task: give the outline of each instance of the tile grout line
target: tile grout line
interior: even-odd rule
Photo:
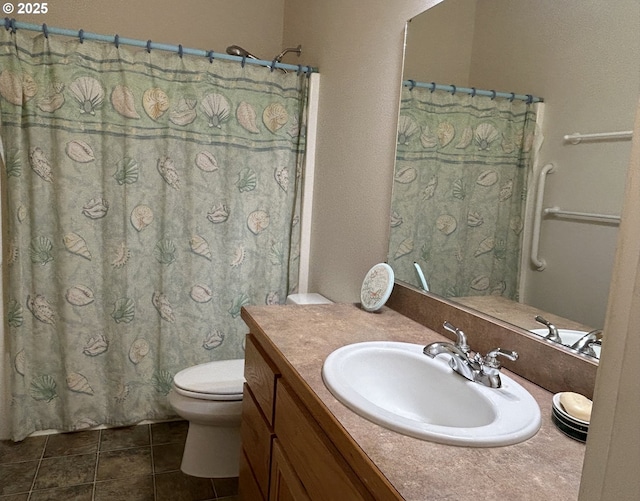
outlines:
[[[100,428],[98,435],[98,441],[96,449],[96,460],[94,470],[94,476],[92,484],[92,490],[91,501],[95,501],[96,487],[98,468],[100,454],[102,434],[102,430]]]
[[[153,493],[154,501],[157,500],[157,494],[155,464],[154,460],[153,447],[153,435],[151,427],[151,424],[148,425],[149,441],[150,446],[151,464],[151,471],[152,477]]]
[[[49,438],[46,434],[42,450],[40,456],[32,482],[28,494],[27,501],[31,499],[40,469],[45,453]]]

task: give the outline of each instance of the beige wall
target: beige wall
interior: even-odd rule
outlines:
[[[282,50],[282,33],[284,18],[284,0],[94,0],[54,0],[48,2],[49,12],[45,15],[11,15],[20,21],[76,30],[82,29],[99,34],[118,34],[122,37],[153,41],[192,48],[225,52],[226,47],[233,44],[242,46],[259,57],[270,60]]]
[[[638,101],[631,158],[624,200],[623,215],[617,247],[605,327],[606,341],[597,375],[594,399],[595,403],[590,426],[579,497],[579,501],[640,500],[640,478],[637,473],[640,462],[640,428],[637,423],[640,412],[640,395],[638,391],[640,340],[639,332],[640,318],[640,195],[640,101]]]
[[[426,14],[417,16],[409,23],[407,36],[404,69],[404,78],[424,82],[434,82],[447,85],[453,84],[457,86],[468,87],[470,76],[476,13],[476,0],[447,0],[429,10]]]
[[[336,301],[357,301],[363,277],[371,266],[386,259],[388,244],[389,214],[403,54],[402,47],[405,21],[432,4],[437,0],[407,0],[401,3],[379,0],[363,2],[359,0],[324,0],[320,2],[305,0],[287,0],[284,44],[301,43],[306,53],[305,60],[321,67],[320,102],[316,163],[316,179],[312,238],[310,288]]]

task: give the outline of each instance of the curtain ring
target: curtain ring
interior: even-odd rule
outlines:
[[[303,71],[303,67],[302,65],[298,65],[297,72],[297,76],[300,76],[301,75]]]
[[[5,30],[8,31],[10,27],[10,18],[5,16],[4,21]]]
[[[183,48],[182,44],[179,44],[178,49],[178,53],[180,58],[182,59],[183,55]]]
[[[409,84],[409,91],[411,91],[415,88],[416,84],[416,82],[414,80],[410,79],[408,80]]]
[[[80,29],[78,34],[79,40],[81,44],[84,42],[84,30],[82,29]]]
[[[309,79],[313,71],[311,70],[313,70],[311,66],[307,66],[306,69],[306,77]]]
[[[533,96],[531,94],[527,94],[527,99],[526,103],[529,104],[529,105],[533,103]]]
[[[15,20],[14,18],[11,18],[9,22],[9,29],[10,29],[12,34],[14,34],[16,33]]]
[[[511,92],[511,97],[509,98],[510,102],[513,102],[515,98],[515,93],[513,92]]]
[[[215,51],[211,50],[208,52],[209,62],[212,63],[214,59],[214,52]]]
[[[489,91],[493,94],[492,95],[491,100],[494,100],[496,97],[496,91],[494,90]]]
[[[43,23],[42,28],[43,33],[46,39],[48,39],[48,34],[49,36],[48,29],[46,23]]]
[[[431,92],[433,93],[436,89],[436,84],[435,82],[431,82]]]
[[[472,91],[471,93],[471,97],[475,97],[476,95],[476,89],[475,87],[471,87]]]
[[[451,85],[452,89],[451,93],[453,94],[451,95],[455,95],[455,94],[457,90],[456,86],[455,85]]]
[[[149,54],[151,51],[151,45],[152,41],[149,39],[146,44],[146,49]]]
[[[241,63],[241,67],[243,68],[245,67],[246,59],[247,59],[246,55],[243,55]]]
[[[277,60],[275,57],[272,62],[270,67],[270,71],[273,72],[275,68],[276,62],[277,64]]]
[[[118,48],[119,50],[119,35],[117,34],[115,34],[114,39],[114,44],[117,50]]]

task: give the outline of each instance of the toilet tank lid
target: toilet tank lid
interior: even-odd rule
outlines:
[[[286,300],[286,304],[332,304],[333,302],[322,295],[318,293],[298,293],[288,295]]]
[[[209,394],[226,395],[231,395],[242,394],[243,390],[244,376],[244,359],[232,359],[234,360],[214,361],[201,364],[187,368],[177,373],[174,377],[174,385],[181,389],[193,392]]]

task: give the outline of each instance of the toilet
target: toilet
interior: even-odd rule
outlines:
[[[188,475],[209,478],[238,477],[240,446],[240,423],[242,404],[244,359],[234,359],[204,363],[184,369],[174,376],[173,384],[168,396],[169,402],[177,414],[189,422],[189,426],[180,469]]]
[[[172,387],[168,396],[169,403],[178,415],[189,422],[189,426],[180,469],[187,475],[208,478],[225,478],[238,476],[241,445],[240,430],[244,376],[244,359],[235,359],[209,362],[193,366],[180,371],[174,377]],[[318,294],[295,294],[287,298],[286,304],[326,304],[332,302]]]

